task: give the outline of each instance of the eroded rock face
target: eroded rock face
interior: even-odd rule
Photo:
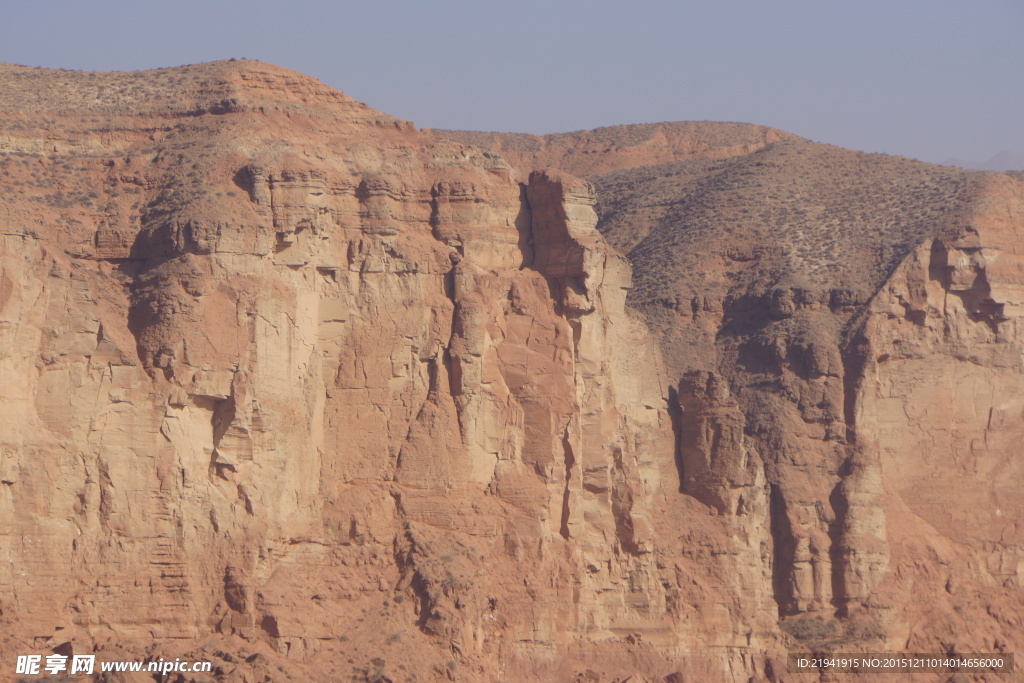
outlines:
[[[1021,242],[1024,225],[1024,187],[1007,177],[990,174],[979,181],[978,202],[968,216],[969,225],[960,238],[923,243],[901,267],[872,304],[864,333],[873,357],[858,395],[857,434],[865,434],[865,469],[877,499],[886,501],[885,515],[863,511],[861,533],[875,539],[888,526],[889,545],[866,545],[849,569],[850,599],[881,611],[890,629],[890,640],[931,647],[945,646],[1002,648],[1018,642],[1014,626],[1024,614],[1021,594],[1024,542],[1018,530],[1024,510],[1020,486],[1020,443],[1023,435],[1021,306],[1024,284]],[[935,628],[919,626],[918,619],[939,621]],[[908,566],[917,567],[917,580],[910,584]]]
[[[847,650],[1020,651],[1023,498],[1018,491],[1021,420],[1022,184],[1010,174],[971,176],[824,149],[769,129],[648,126],[612,145],[615,129],[526,149],[515,161],[419,131],[289,70],[242,60],[132,74],[92,74],[0,67],[0,378],[0,655],[50,651],[214,659],[224,680],[322,679],[326,671],[371,680],[615,680],[780,680],[786,649],[842,643]],[[794,212],[787,199],[750,192],[763,169],[787,169],[810,156],[815,184],[834,174],[845,193],[859,174],[894,190],[878,199],[891,223],[847,234],[841,210],[856,193]],[[535,162],[570,159],[567,149],[594,151],[583,172],[605,172],[592,183]],[[682,205],[628,195],[685,181]],[[698,218],[661,254],[658,240],[672,216]],[[609,245],[598,226],[645,268],[635,289],[629,262]],[[642,183],[615,173],[657,161]],[[950,203],[937,209],[919,196],[926,190]]]
[[[681,329],[710,329],[717,337],[711,347],[699,333],[684,332],[704,354],[675,360],[699,368],[685,372],[678,394],[684,491],[728,514],[734,505],[726,496],[745,490],[751,451],[761,459],[769,487],[773,594],[783,628],[795,646],[1009,652],[1020,639],[1015,627],[1024,607],[1019,580],[1021,541],[1015,535],[1023,498],[1017,493],[1022,359],[1019,329],[1024,186],[1013,177],[992,174],[969,178],[969,200],[958,206],[957,226],[941,226],[905,254],[867,300],[794,269],[786,279],[805,278],[800,284],[725,294],[718,303],[700,299],[679,323]],[[665,353],[680,347],[669,337]]]
[[[669,409],[674,425],[680,489],[687,500],[664,502],[684,509],[694,499],[708,506],[678,522],[680,547],[697,562],[675,562],[679,573],[724,607],[720,623],[699,599],[700,641],[744,652],[772,652],[774,635],[790,649],[975,651],[1012,651],[1018,646],[1022,603],[1017,478],[1021,356],[1018,323],[1023,188],[1019,174],[977,174],[782,138],[754,151],[704,150],[704,158],[670,158],[679,149],[668,142],[646,159],[638,151],[639,132],[603,128],[604,148],[565,164],[599,162],[584,171],[598,190],[598,228],[635,263],[636,285],[627,298],[659,338],[671,381]],[[459,133],[452,137],[517,151],[517,163],[527,163],[578,138]],[[670,522],[657,526],[664,542],[671,537]],[[743,592],[747,599],[731,604],[726,595]],[[730,637],[748,632],[749,646]]]
[[[663,589],[673,572],[658,561],[657,507],[678,487],[663,365],[643,323],[623,309],[631,270],[597,233],[592,187],[557,170],[521,176],[498,157],[422,134],[293,72],[241,61],[125,76],[65,74],[5,67],[11,136],[7,139],[0,288],[3,321],[0,515],[3,521],[2,619],[6,653],[71,644],[72,651],[215,658],[227,679],[260,680],[264,669],[311,680],[328,670],[498,680],[506,669],[527,676],[586,660],[609,671],[635,671],[635,652],[645,653],[643,671],[672,673],[671,651],[690,647]],[[54,105],[32,98],[54,78],[67,79],[69,103],[42,132],[38,122]],[[701,665],[720,672],[726,664],[710,656]]]

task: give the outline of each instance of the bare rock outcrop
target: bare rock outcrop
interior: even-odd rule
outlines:
[[[598,229],[632,261],[636,278],[627,298],[659,338],[672,386],[670,398],[681,492],[708,507],[683,522],[685,549],[715,548],[687,568],[712,599],[747,586],[749,599],[727,610],[731,631],[717,631],[714,618],[703,611],[701,642],[741,650],[731,635],[749,628],[753,647],[850,651],[1011,652],[1018,648],[1021,602],[1017,494],[1021,357],[1017,326],[1022,270],[1018,257],[1024,226],[1021,177],[1014,174],[979,174],[784,138],[744,151],[672,159],[673,145],[666,141],[645,163],[634,151],[630,132],[603,128],[608,145],[597,155],[564,158],[564,169],[591,157],[601,162],[582,171],[597,191]],[[527,164],[559,141],[550,135],[537,142],[500,134],[453,135],[492,150],[499,144],[521,151],[516,162]]]
[[[545,676],[554,661],[572,676],[582,663],[610,675],[669,675],[691,643],[663,588],[678,577],[661,562],[657,526],[666,495],[677,496],[666,382],[658,349],[640,319],[624,309],[631,269],[597,231],[592,187],[557,170],[521,176],[500,157],[417,132],[303,76],[243,60],[135,74],[86,74],[3,67],[5,137],[0,302],[4,383],[0,401],[3,652],[59,648],[109,655],[213,658],[223,679],[260,680],[273,671],[312,681],[324,672],[471,680]],[[722,673],[728,661],[685,655],[703,667]],[[60,105],[41,94],[58,84]]]
[[[300,74],[245,59],[123,75],[0,67],[0,495],[0,655],[51,651],[100,654],[105,658],[211,658],[215,680],[437,680],[786,680],[786,650],[1020,651],[1024,606],[1020,479],[1024,184],[1013,174],[977,174],[818,145],[766,128],[706,123],[624,127],[542,139],[419,131]]]

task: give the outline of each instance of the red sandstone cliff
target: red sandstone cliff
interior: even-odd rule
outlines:
[[[582,166],[521,155],[509,158],[419,131],[292,71],[242,60],[132,74],[91,74],[0,66],[0,370],[0,587],[0,655],[50,651],[214,659],[223,680],[615,680],[782,680],[786,649],[837,643],[848,649],[1021,651],[1020,431],[1023,405],[1019,324],[1024,183],[1009,175],[917,170],[838,155],[836,178],[879,178],[898,195],[924,198],[875,232],[858,233],[814,191],[786,199],[742,195],[764,168],[790,168],[822,148],[770,129],[741,128],[695,138],[677,125],[647,131]],[[669,177],[682,208],[647,191]],[[721,209],[744,204],[768,208],[757,220]],[[546,164],[593,175],[590,183]]]
[[[660,343],[669,375],[678,382],[671,394],[681,491],[704,503],[726,522],[719,539],[770,528],[770,538],[751,536],[733,548],[732,572],[710,584],[726,594],[759,568],[770,573],[767,586],[787,648],[841,651],[1011,652],[1016,650],[1024,611],[1021,588],[1022,542],[1017,530],[1024,508],[1019,489],[1024,386],[1019,322],[1024,270],[1020,240],[1024,230],[1024,184],[1018,174],[978,174],[794,140],[780,140],[744,154],[701,154],[665,163],[666,151],[646,158],[635,141],[611,129],[576,134],[610,139],[599,169],[586,175],[597,187],[600,231],[633,261],[636,282],[626,302],[641,312]],[[762,615],[757,601],[744,601],[734,610],[733,625]],[[450,134],[455,137],[506,138],[501,134]],[[714,544],[686,537],[686,549]],[[723,564],[713,552],[701,566]]]

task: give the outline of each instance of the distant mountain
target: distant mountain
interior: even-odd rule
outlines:
[[[954,158],[947,159],[943,164],[974,170],[1009,171],[1024,170],[1024,152],[1019,151],[1003,150],[984,162],[979,162],[965,161]]]

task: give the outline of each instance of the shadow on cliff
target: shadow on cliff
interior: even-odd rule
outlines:
[[[669,386],[667,411],[669,415],[673,438],[673,459],[678,475],[678,493],[684,493],[685,483],[682,455],[682,409],[680,405],[678,391],[674,386]]]

